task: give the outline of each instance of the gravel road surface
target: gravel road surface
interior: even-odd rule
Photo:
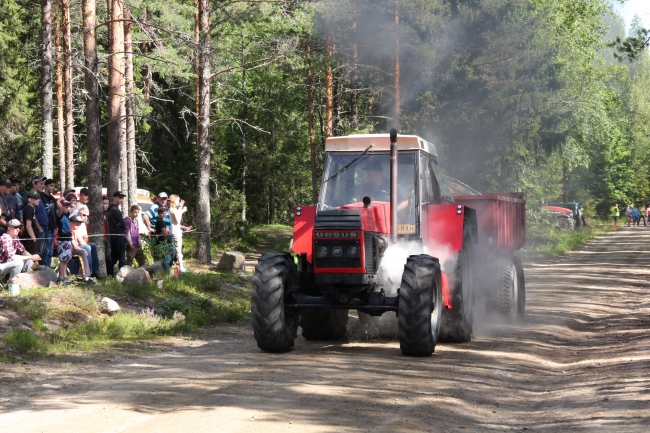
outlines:
[[[527,266],[527,318],[517,325],[479,322],[471,344],[440,344],[431,358],[408,358],[401,355],[389,322],[382,333],[367,333],[355,318],[350,320],[351,337],[345,342],[306,342],[301,336],[290,354],[272,355],[257,350],[249,324],[215,327],[198,339],[176,338],[139,343],[139,348],[108,355],[50,358],[24,364],[0,365],[0,433],[56,432],[377,432],[521,431],[536,432],[650,432],[650,252],[650,228],[636,227],[619,229],[562,258]]]

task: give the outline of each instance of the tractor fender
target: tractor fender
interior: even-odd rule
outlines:
[[[299,255],[302,253],[306,253],[308,262],[313,263],[312,253],[313,231],[315,223],[316,207],[314,206],[297,206],[294,210],[294,225],[293,236],[292,251]]]

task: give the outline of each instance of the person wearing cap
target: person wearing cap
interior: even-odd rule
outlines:
[[[23,225],[24,229],[21,236],[22,242],[28,252],[32,254],[36,254],[40,251],[38,245],[37,234],[43,232],[36,218],[36,209],[40,203],[40,194],[36,191],[32,190],[27,195],[27,203],[24,207],[23,212]]]
[[[8,195],[11,188],[11,183],[9,179],[1,179],[0,182],[0,235],[7,233],[8,229],[8,222],[13,219],[12,213],[9,207],[5,197]]]
[[[13,185],[11,193],[16,200],[17,210],[16,217],[20,222],[22,219],[22,212],[24,207],[27,203],[27,198],[20,191],[21,183],[20,179],[15,178],[11,178],[12,185]]]
[[[14,183],[8,178],[1,181],[0,191],[7,207],[11,215],[11,219],[18,219],[20,222],[19,214],[19,210],[17,201],[14,195]]]
[[[57,279],[57,283],[66,283],[70,281],[66,275],[68,262],[72,259],[73,252],[74,253],[86,257],[86,252],[80,249],[75,253],[72,240],[72,227],[69,218],[69,207],[70,203],[64,198],[56,201],[57,213],[58,239],[57,253],[58,251],[59,264],[58,269],[59,275]],[[88,278],[85,278],[85,283],[94,284],[94,282]]]
[[[102,280],[106,278],[104,274],[100,270],[99,262],[96,244],[89,241],[87,229],[87,221],[89,214],[87,207],[82,207],[79,211],[76,216],[69,218],[72,224],[73,234],[73,238],[81,249],[83,249],[87,252],[89,265],[91,272],[90,276]]]
[[[106,213],[107,223],[107,234],[109,238],[111,253],[111,261],[113,265],[118,264],[120,268],[126,265],[126,259],[125,255],[126,249],[126,243],[125,234],[126,226],[120,208],[124,200],[125,194],[121,191],[117,191],[113,193],[113,200]],[[114,268],[107,271],[109,275],[113,276]]]
[[[55,198],[53,195],[55,188],[55,181],[52,179],[47,179],[44,183],[44,189],[41,195],[41,203],[45,208],[47,216],[47,223],[45,228],[41,222],[41,227],[45,229],[43,235],[44,241],[40,252],[43,266],[51,267],[54,245],[54,239],[58,223],[57,210],[57,203]]]
[[[94,280],[91,277],[93,266],[90,247],[79,242],[84,238],[75,233],[75,229],[83,225],[84,225],[82,219],[78,216],[73,216],[68,218],[71,225],[71,243],[72,241],[71,255],[76,256],[83,262],[83,281],[87,284],[96,284]],[[68,261],[68,268],[72,262],[73,261]]]
[[[13,219],[7,222],[7,232],[0,237],[0,277],[9,274],[9,281],[22,272],[24,271],[31,272],[34,261],[40,260],[40,256],[35,254],[31,254],[25,250],[25,248],[18,238],[19,233],[22,226],[19,220]]]
[[[367,196],[373,201],[390,202],[390,179],[384,177],[382,164],[378,161],[371,161],[361,168],[366,171],[367,177],[367,183],[363,186],[360,200]],[[402,211],[408,207],[408,198],[404,188],[398,185],[398,201],[397,210]]]
[[[157,198],[158,198],[157,202],[150,206],[148,210],[142,215],[148,233],[156,233],[156,224],[158,217],[158,210],[160,207],[164,207],[168,213],[169,210],[168,205],[168,196],[166,192],[160,192]],[[167,219],[166,224],[168,229],[171,231],[171,220]]]

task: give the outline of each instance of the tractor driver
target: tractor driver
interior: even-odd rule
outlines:
[[[367,178],[368,182],[363,186],[362,191],[361,198],[367,196],[373,201],[390,202],[390,179],[384,177],[382,165],[377,162],[371,162],[362,168],[367,174]],[[398,202],[397,209],[398,212],[408,208],[409,202],[406,192],[402,186],[398,184],[398,189],[397,198]]]

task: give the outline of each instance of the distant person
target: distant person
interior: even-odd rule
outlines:
[[[155,229],[158,216],[158,208],[163,207],[167,212],[169,211],[168,202],[168,196],[166,192],[160,192],[157,197],[157,198],[147,211],[143,213],[142,217],[148,232],[149,233],[155,233],[156,229]],[[171,230],[171,221],[167,225],[167,229]]]
[[[31,272],[34,261],[40,260],[40,256],[28,252],[20,241],[18,237],[22,224],[17,219],[13,219],[7,222],[7,232],[0,236],[0,278],[9,274],[8,281],[24,271]]]
[[[57,224],[58,228],[57,249],[59,261],[58,271],[59,275],[57,279],[57,283],[68,283],[69,281],[68,277],[66,276],[67,266],[72,257],[73,246],[72,241],[72,227],[69,218],[69,203],[66,199],[61,199],[56,202],[57,210]]]
[[[585,218],[584,210],[583,207],[580,207],[580,214],[583,226],[587,226]]]
[[[39,252],[42,252],[47,239],[47,233],[49,229],[49,224],[46,209],[42,199],[42,194],[45,189],[45,184],[46,176],[37,176],[32,179],[32,191],[36,191],[39,195],[40,199],[35,209],[35,214],[37,222],[38,222],[37,227],[40,231],[36,233],[37,243],[38,241]],[[41,264],[45,264],[43,259],[41,256]]]
[[[21,237],[21,241],[29,253],[34,255],[39,253],[38,240],[38,233],[43,233],[36,218],[36,209],[40,202],[40,194],[36,191],[32,190],[27,195],[27,203],[23,208],[22,217],[23,215],[23,231]]]
[[[13,195],[16,199],[17,204],[18,208],[18,212],[15,219],[22,220],[22,212],[24,207],[27,203],[27,199],[25,195],[22,194],[20,190],[21,188],[21,183],[20,179],[14,178],[10,178],[13,185],[12,192]]]
[[[7,178],[2,180],[0,184],[0,192],[1,192],[6,205],[10,213],[11,217],[10,219],[19,219],[19,212],[18,203],[14,195],[14,186],[11,179]]]
[[[177,259],[180,270],[180,272],[186,272],[184,265],[182,250],[182,232],[184,229],[188,230],[192,228],[181,225],[183,215],[187,210],[185,205],[185,201],[180,199],[179,195],[173,194],[169,197],[170,205],[171,221],[172,227],[171,232]]]
[[[162,255],[162,265],[164,270],[170,268],[174,257],[173,250],[173,245],[169,238],[172,232],[167,227],[164,221],[167,210],[163,207],[158,207],[158,216],[156,220],[155,233],[156,236],[153,244],[157,245]]]
[[[640,212],[638,208],[639,207],[635,205],[632,210],[632,214],[633,222],[634,225],[639,226],[640,224]]]
[[[91,250],[89,246],[81,243],[84,241],[82,236],[79,236],[79,233],[75,233],[75,229],[85,228],[83,221],[78,215],[69,218],[72,230],[72,249],[71,254],[78,257],[83,264],[83,281],[87,284],[96,284],[95,280],[92,280],[91,275],[93,272],[93,265],[91,254]]]
[[[52,179],[47,179],[44,183],[44,189],[41,195],[41,204],[43,204],[45,208],[47,216],[47,229],[43,236],[45,239],[40,254],[44,266],[51,267],[54,245],[54,239],[58,223],[56,200],[53,196],[55,188],[55,181]]]
[[[8,222],[13,219],[11,211],[8,206],[6,201],[5,196],[9,194],[10,187],[7,187],[7,182],[10,183],[9,179],[0,180],[0,235],[2,235],[8,231]]]
[[[126,243],[127,241],[126,250],[126,257],[127,265],[132,266],[135,258],[139,266],[143,266],[146,264],[141,242],[140,235],[139,220],[138,216],[141,210],[139,206],[133,205],[129,210],[129,216],[124,219],[125,223]]]
[[[87,252],[89,265],[91,272],[90,276],[103,281],[106,277],[100,270],[100,268],[96,244],[89,241],[86,222],[89,216],[87,208],[82,208],[75,217],[70,218],[73,229],[73,237],[79,247]]]
[[[632,209],[632,205],[628,205],[626,209],[626,224],[627,226],[631,226],[632,222],[632,216],[633,214]]]
[[[613,228],[616,228],[617,226],[620,214],[620,210],[618,204],[615,204],[611,211],[611,215],[614,219],[614,224]]]
[[[117,264],[121,268],[126,265],[126,260],[125,253],[126,249],[125,228],[125,224],[123,216],[119,208],[123,203],[125,195],[122,191],[117,191],[113,193],[113,202],[109,205],[106,213],[107,233],[111,250],[111,261],[114,267]],[[108,271],[109,275],[113,275],[114,270],[112,268]]]

